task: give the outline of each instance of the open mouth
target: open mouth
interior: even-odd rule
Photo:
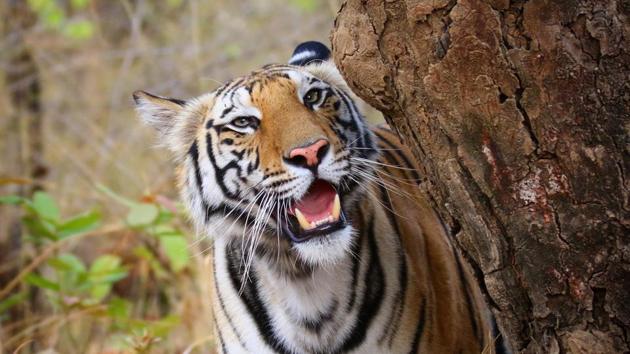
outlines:
[[[293,242],[303,242],[313,238],[313,237],[326,235],[341,229],[346,226],[346,218],[341,207],[340,198],[334,187],[329,183],[320,179],[316,179],[311,185],[308,191],[300,200],[293,203],[289,209],[289,215],[291,215],[283,226],[284,231]]]

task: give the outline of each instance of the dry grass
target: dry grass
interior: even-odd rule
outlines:
[[[207,258],[195,248],[192,262],[184,272],[170,272],[168,277],[160,277],[151,270],[149,263],[133,254],[134,246],[152,244],[151,236],[124,227],[116,228],[126,209],[96,189],[95,185],[102,184],[131,199],[160,195],[174,198],[172,167],[165,151],[155,148],[153,132],[140,124],[134,114],[130,94],[138,88],[162,95],[185,98],[211,90],[226,80],[267,63],[285,62],[296,44],[309,38],[326,42],[340,0],[313,1],[313,9],[303,5],[312,2],[271,0],[261,1],[204,1],[92,0],[89,7],[76,15],[92,21],[96,30],[90,39],[82,41],[72,40],[38,23],[23,34],[40,70],[44,121],[44,159],[49,169],[44,185],[59,203],[64,216],[98,206],[104,215],[104,225],[89,234],[68,242],[50,244],[51,249],[25,246],[23,250],[10,250],[19,257],[15,262],[47,274],[46,259],[63,251],[75,254],[88,263],[104,252],[121,256],[130,276],[115,286],[114,294],[133,302],[133,316],[145,320],[160,319],[169,314],[177,315],[179,320],[163,337],[112,330],[115,322],[102,305],[62,310],[50,306],[41,292],[30,300],[30,305],[21,309],[22,318],[0,315],[0,351],[61,353],[178,352],[204,353],[213,352],[214,345],[210,330],[211,320],[206,280]],[[9,135],[16,132],[11,116],[15,113],[8,94],[35,77],[9,83],[0,76],[0,178],[0,195],[15,193],[17,180],[28,182],[28,176],[16,174],[20,161]],[[6,55],[14,35],[5,30],[0,40],[0,68],[5,72],[12,70]],[[3,205],[0,209],[0,220],[8,220],[17,210]],[[18,277],[16,289],[26,287]],[[189,232],[187,236],[192,244],[196,236]],[[0,242],[6,241],[8,234],[0,234]],[[0,266],[0,275],[9,265]],[[11,284],[1,283],[0,291]],[[6,233],[6,224],[0,231]]]
[[[137,195],[149,191],[172,191],[170,165],[163,151],[152,147],[154,143],[153,132],[139,123],[134,114],[130,93],[139,88],[163,95],[185,98],[198,95],[235,76],[267,63],[286,61],[295,45],[305,39],[316,39],[326,42],[334,19],[333,5],[323,1],[311,12],[279,0],[261,1],[184,1],[178,7],[156,6],[154,1],[96,1],[86,16],[96,24],[97,31],[90,40],[78,42],[37,26],[26,35],[41,71],[45,120],[45,160],[51,168],[47,183],[51,192],[62,199],[64,210],[78,210],[87,202],[103,201],[93,187],[94,183],[102,183],[125,195]],[[11,108],[6,94],[13,88],[0,84],[0,114],[5,118]],[[1,175],[12,175],[7,165],[1,164]],[[0,57],[0,66],[6,69],[6,58]]]

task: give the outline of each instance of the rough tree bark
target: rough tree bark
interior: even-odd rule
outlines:
[[[500,325],[517,351],[528,353],[613,353],[630,352],[630,221],[629,205],[630,57],[630,0],[609,1],[409,0],[348,0],[339,12],[332,36],[334,59],[356,94],[384,113],[388,122],[412,148],[416,157],[424,164],[425,187],[434,199],[436,208],[450,223],[455,238],[475,270]]]

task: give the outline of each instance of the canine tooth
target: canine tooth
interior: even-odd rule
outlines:
[[[294,213],[302,229],[307,230],[311,229],[314,227],[313,224],[309,223],[309,222],[298,208],[294,208]]]
[[[332,210],[332,217],[333,221],[335,221],[339,219],[341,207],[340,203],[340,199],[338,194],[336,194]]]

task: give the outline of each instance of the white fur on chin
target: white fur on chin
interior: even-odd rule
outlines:
[[[302,260],[306,263],[313,266],[330,266],[335,264],[348,256],[351,250],[352,242],[354,232],[353,227],[349,225],[342,229],[337,231],[329,235],[318,237],[302,243],[297,243],[292,246]]]

